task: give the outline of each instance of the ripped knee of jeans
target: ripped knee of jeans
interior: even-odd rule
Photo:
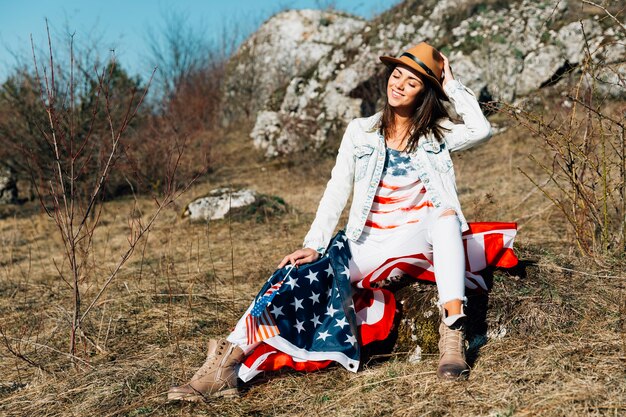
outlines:
[[[453,209],[445,209],[439,216],[439,218],[441,218],[453,216],[458,216],[455,210]]]
[[[461,220],[458,214],[453,208],[447,208],[440,212],[435,220],[435,224],[443,224],[458,223],[460,225]]]
[[[428,231],[428,240],[432,243],[435,234],[439,235],[443,234],[448,236],[448,233],[452,233],[456,234],[457,227],[459,235],[462,233],[461,224],[461,220],[456,210],[450,208],[446,208],[439,212],[434,214],[435,218],[433,219]]]

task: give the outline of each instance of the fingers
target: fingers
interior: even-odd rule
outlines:
[[[440,52],[440,54],[443,60],[444,66],[444,71],[447,68],[449,68],[449,61],[447,56]]]
[[[443,70],[443,83],[446,84],[448,80],[449,81],[455,78],[454,77],[448,58],[447,57],[447,56],[440,52],[440,54],[443,60],[444,65]]]
[[[302,258],[298,261],[297,260],[297,265],[302,265],[308,263],[313,262],[318,259],[319,254],[316,252],[314,253],[309,255]]]
[[[277,267],[279,269],[284,267],[289,261],[289,255],[287,256],[285,256],[282,261],[281,261]]]
[[[289,263],[290,264],[295,265],[297,260],[301,257],[299,253],[300,251],[301,250],[297,250],[297,251],[285,256],[281,262],[279,263],[278,268],[282,268]]]
[[[282,261],[279,263],[278,268],[282,268],[289,263],[292,265],[297,266],[311,262],[315,261],[319,256],[318,252],[312,249],[306,248],[297,250],[290,254],[284,257]]]
[[[292,253],[284,257],[283,259],[278,266],[278,268],[282,268],[289,263],[290,264],[296,266],[298,265],[297,261],[303,257],[302,250],[297,250]]]

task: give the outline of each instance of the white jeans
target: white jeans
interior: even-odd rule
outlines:
[[[459,299],[465,301],[465,253],[462,241],[461,232],[461,223],[459,219],[456,215],[445,215],[436,219],[431,230],[431,243],[433,250],[433,263],[439,296],[439,303],[443,304],[449,301]]]
[[[465,300],[465,253],[461,235],[461,223],[457,215],[441,215],[447,210],[439,209],[434,209],[420,222],[393,233],[370,234],[361,238],[355,242],[349,241],[352,255],[350,266],[351,281],[356,284],[370,274],[375,274],[384,269],[389,269],[388,259],[404,257],[403,261],[419,263],[422,268],[425,263],[423,259],[414,258],[419,253],[432,262],[439,296],[439,305],[452,300]],[[390,270],[387,275],[393,276],[394,271]]]

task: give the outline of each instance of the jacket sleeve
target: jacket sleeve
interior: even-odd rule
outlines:
[[[483,114],[473,91],[466,87],[459,80],[451,80],[444,85],[444,90],[450,99],[454,106],[456,111],[463,120],[463,124],[456,124],[449,120],[442,121],[441,125],[450,130],[444,136],[444,140],[450,151],[465,150],[484,142],[491,138],[492,134],[491,126],[489,122]]]
[[[352,120],[348,125],[342,139],[338,152],[335,165],[332,170],[330,179],[327,184],[317,210],[315,218],[304,240],[303,247],[314,249],[323,254],[332,237],[332,233],[337,225],[340,216],[347,202],[353,186],[355,160],[353,154],[354,146],[352,136],[356,121]]]

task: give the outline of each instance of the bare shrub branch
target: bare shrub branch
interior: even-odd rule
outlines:
[[[127,245],[112,269],[84,309],[83,304],[88,295],[81,287],[86,283],[90,289],[89,279],[95,272],[90,263],[94,248],[94,237],[100,221],[103,197],[112,175],[121,170],[120,159],[131,160],[128,153],[129,143],[127,132],[137,118],[145,117],[140,113],[155,74],[155,69],[144,87],[129,79],[117,64],[114,55],[101,67],[94,62],[91,72],[81,69],[79,81],[75,68],[74,35],[69,36],[69,66],[58,65],[55,61],[54,50],[49,27],[46,20],[48,54],[47,65],[39,63],[31,38],[34,68],[33,87],[37,87],[40,105],[45,122],[36,124],[40,134],[32,140],[34,146],[26,146],[25,157],[40,201],[45,211],[55,223],[64,252],[63,261],[60,265],[54,260],[58,275],[71,289],[73,308],[71,315],[68,357],[76,364],[78,339],[82,339],[99,351],[104,351],[84,330],[81,325],[134,252],[136,246],[149,231],[158,217],[192,182],[186,182],[186,187],[180,187],[175,181],[176,171],[185,148],[184,143],[178,147],[174,164],[169,164],[165,173],[167,186],[162,194],[153,196],[155,207],[145,224],[140,217],[129,215]],[[127,93],[119,87],[131,87]],[[126,174],[121,174],[125,181],[129,181]]]
[[[623,254],[626,243],[626,146],[624,139],[625,115],[618,105],[612,105],[610,99],[600,88],[598,75],[600,71],[613,70],[616,74],[618,69],[596,58],[597,50],[591,50],[582,22],[585,58],[579,67],[578,78],[571,91],[565,95],[571,104],[546,115],[543,109],[535,110],[499,102],[499,108],[527,129],[540,140],[541,154],[529,154],[530,159],[547,175],[548,180],[541,184],[527,172],[521,171],[553,204],[565,217],[574,235],[580,253],[593,257],[599,263],[603,255]],[[626,87],[620,84],[614,87],[622,89]]]

